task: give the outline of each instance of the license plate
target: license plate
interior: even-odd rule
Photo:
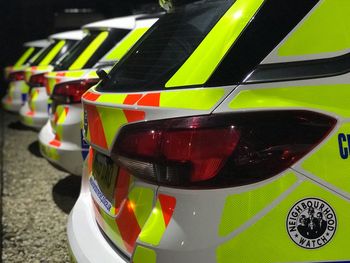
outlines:
[[[102,154],[98,153],[96,153],[94,157],[94,159],[92,169],[92,173],[101,191],[106,198],[113,204],[114,202],[114,194],[115,184],[118,174],[119,167],[108,157]]]

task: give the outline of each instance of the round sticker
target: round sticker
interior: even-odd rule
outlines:
[[[335,213],[331,206],[321,199],[315,198],[306,198],[296,203],[289,212],[286,223],[289,236],[298,246],[308,249],[316,249],[324,246],[331,240],[335,233],[337,225],[337,222]]]

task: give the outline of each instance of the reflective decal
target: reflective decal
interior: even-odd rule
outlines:
[[[289,212],[287,219],[287,230],[290,237],[298,246],[308,249],[316,249],[324,246],[331,240],[335,233],[337,225],[337,222],[335,213],[331,206],[321,199],[315,198],[306,198],[295,204]]]
[[[83,130],[81,128],[81,142],[82,154],[83,160],[85,160],[88,154],[89,150],[89,145],[84,138],[83,134]]]
[[[342,159],[348,159],[349,155],[350,141],[350,134],[347,134],[341,133],[338,135],[339,151],[340,155]]]
[[[24,104],[27,100],[27,93],[22,93],[21,96],[22,101],[22,105],[24,105]]]

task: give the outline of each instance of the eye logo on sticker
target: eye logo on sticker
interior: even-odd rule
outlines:
[[[287,231],[291,239],[299,246],[306,249],[317,249],[322,247],[330,241],[336,232],[337,222],[335,213],[331,206],[321,199],[315,198],[308,198],[300,201],[293,206],[289,212],[286,223]]]

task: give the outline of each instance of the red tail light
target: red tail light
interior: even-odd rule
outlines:
[[[23,71],[17,71],[19,72],[14,72],[10,73],[9,77],[8,78],[8,79],[10,82],[15,81],[20,81],[25,79],[25,72]]]
[[[99,79],[87,79],[85,80],[71,81],[57,84],[55,85],[52,96],[51,96],[55,104],[63,104],[80,103],[82,95],[90,88],[98,83]]]
[[[31,88],[36,87],[44,87],[46,86],[47,80],[45,76],[46,73],[39,73],[41,74],[36,74],[31,76],[29,81],[29,85]]]
[[[304,111],[271,111],[269,112],[256,112],[214,115],[153,121],[128,125],[121,130],[112,153],[112,158],[120,165],[136,176],[163,185],[183,187],[226,187],[247,184],[263,180],[273,176],[285,170],[313,149],[334,127],[336,120],[330,117],[316,113]]]

